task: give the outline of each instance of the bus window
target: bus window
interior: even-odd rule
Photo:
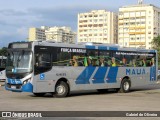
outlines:
[[[98,57],[99,59],[98,54],[98,50],[87,50],[87,58],[88,66],[99,66],[99,64]]]
[[[122,56],[117,54],[116,55],[116,51],[113,51],[112,54],[112,66],[123,66],[121,65],[122,63]]]
[[[52,65],[51,62],[51,54],[47,53],[39,53],[35,54],[35,69],[37,74],[37,72],[40,73],[45,72],[49,70],[49,68],[50,70]]]
[[[71,59],[73,63],[73,66],[76,66],[74,67],[79,66],[86,66],[84,64],[85,54],[83,53],[71,53],[71,57],[72,55]]]
[[[76,67],[78,66],[78,56],[73,56],[73,66]]]
[[[58,51],[54,53],[55,55],[53,56],[57,56],[53,59],[53,65],[56,66],[68,66],[68,65],[70,61],[71,58],[72,60],[71,55],[71,53],[67,51],[61,51],[61,48],[56,48],[57,50]]]
[[[109,51],[99,51],[99,64],[100,62],[99,66],[111,66],[111,57],[109,56],[111,56]]]
[[[113,67],[117,66],[116,61],[114,57],[112,57],[112,67]]]
[[[151,56],[147,56],[146,59],[146,63],[147,67],[154,66],[155,66],[155,55]]]

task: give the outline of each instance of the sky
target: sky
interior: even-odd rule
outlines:
[[[118,14],[118,9],[123,6],[137,4],[137,0],[1,0],[0,3],[0,48],[4,47],[8,47],[7,46],[9,42],[19,41],[23,41],[27,40],[28,36],[28,31],[30,27],[50,26],[51,27],[56,26],[60,27],[62,26],[66,26],[70,27],[73,31],[77,32],[77,14],[79,13],[88,12],[92,10],[97,10],[104,9],[110,11],[117,12]],[[160,0],[144,0],[145,5],[146,4],[152,4],[158,7],[160,7]]]

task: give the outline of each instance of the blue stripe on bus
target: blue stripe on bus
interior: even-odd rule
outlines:
[[[157,51],[155,50],[149,50],[150,53],[155,53]]]
[[[99,68],[93,78],[93,80],[94,78],[93,83],[104,83],[105,74],[106,74],[108,67],[99,67]]]
[[[89,49],[95,49],[97,47],[94,46],[86,45],[86,48]]]
[[[22,86],[22,91],[25,92],[33,92],[33,86],[30,82]]]
[[[109,50],[118,50],[118,47],[109,47]]]
[[[156,67],[154,66],[153,65],[150,69],[150,81],[152,81],[156,80]]]
[[[104,46],[98,46],[98,49],[101,50],[107,50],[108,47]]]
[[[90,84],[89,80],[93,73],[96,67],[95,67],[90,66],[86,67],[84,71],[79,75],[75,82],[77,84]]]
[[[116,83],[117,82],[116,78],[117,78],[118,71],[118,67],[110,67],[107,78],[107,83]]]

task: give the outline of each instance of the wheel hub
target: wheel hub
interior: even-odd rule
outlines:
[[[57,86],[56,90],[58,94],[62,94],[66,91],[65,90],[64,86]]]
[[[128,90],[130,85],[128,84],[130,83],[126,82],[124,84],[124,90],[128,91],[126,90]]]

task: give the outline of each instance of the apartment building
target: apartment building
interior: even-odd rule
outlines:
[[[56,27],[41,26],[40,28],[30,28],[29,31],[29,41],[40,40],[54,40],[56,42],[62,42],[71,43],[75,43],[76,39],[76,33],[72,31],[70,27],[58,27],[54,26]]]
[[[104,43],[117,43],[118,37],[117,28],[118,30],[118,18],[117,14],[109,11],[103,10],[92,10],[91,12],[81,13],[78,14],[78,42],[87,42]]]
[[[72,31],[70,27],[49,27],[45,30],[46,40],[53,40],[57,42],[74,43],[76,42],[76,33]]]
[[[153,39],[153,38],[158,36],[159,34],[160,36],[160,8],[157,7],[151,4],[144,4],[141,2],[137,5],[126,6],[119,8],[118,29],[118,41],[119,45],[127,47],[138,47],[150,49],[152,48],[151,42]]]
[[[40,40],[46,40],[45,32],[45,28],[43,27],[39,28],[31,27],[33,28],[29,28],[29,35],[28,39],[29,41]]]

